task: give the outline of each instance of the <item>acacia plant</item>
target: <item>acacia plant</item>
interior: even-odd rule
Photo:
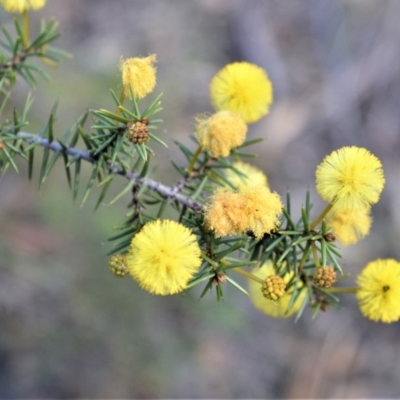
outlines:
[[[196,116],[192,147],[176,142],[186,161],[184,165],[171,161],[181,178],[171,187],[151,178],[155,168],[152,161],[154,143],[165,145],[157,130],[160,124],[161,94],[153,94],[156,87],[156,55],[129,58],[120,62],[123,93],[110,92],[116,107],[112,110],[103,109],[86,111],[62,136],[54,131],[55,107],[39,132],[26,132],[32,99],[28,94],[24,107],[15,111],[10,119],[1,118],[0,145],[0,168],[2,174],[12,169],[18,173],[18,162],[28,163],[28,178],[32,179],[36,149],[44,148],[40,162],[39,183],[44,182],[57,162],[63,163],[67,182],[76,200],[80,184],[86,185],[82,203],[94,192],[97,196],[96,209],[104,202],[114,179],[125,179],[126,186],[110,203],[125,196],[129,208],[125,221],[110,237],[109,267],[119,277],[130,276],[144,289],[156,295],[173,295],[200,285],[203,289],[201,297],[214,290],[217,300],[222,299],[225,285],[231,285],[250,298],[255,307],[273,317],[285,318],[294,315],[299,318],[307,306],[313,310],[313,316],[332,307],[339,307],[338,293],[355,293],[363,316],[375,321],[392,322],[400,320],[400,262],[393,259],[380,259],[370,262],[357,278],[355,287],[336,286],[347,276],[341,265],[341,246],[352,245],[369,233],[371,223],[370,208],[378,201],[385,182],[381,161],[366,149],[354,146],[338,149],[325,157],[316,170],[316,190],[328,206],[319,215],[314,213],[309,192],[305,190],[298,221],[292,217],[295,207],[288,192],[284,197],[271,190],[264,172],[244,161],[256,155],[245,150],[263,139],[246,140],[248,126],[267,115],[273,102],[273,88],[266,72],[258,66],[247,62],[232,62],[216,73],[210,85],[211,103],[216,112]],[[57,21],[42,22],[37,37],[30,39],[28,11],[43,8],[46,0],[0,0],[6,11],[16,13],[12,32],[2,26],[0,69],[1,116],[12,95],[17,80],[22,79],[31,87],[48,78],[43,64],[55,65],[68,54],[52,45],[59,35]],[[84,163],[91,169],[89,180],[81,183],[81,170]],[[234,278],[239,274],[248,278],[248,288],[243,288]],[[174,219],[164,219],[166,210]],[[89,125],[89,114],[95,122]],[[143,106],[144,96],[149,106]]]

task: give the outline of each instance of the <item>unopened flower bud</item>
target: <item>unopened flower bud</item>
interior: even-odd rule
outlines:
[[[224,284],[226,281],[226,275],[223,273],[219,273],[214,277],[213,282],[213,283],[217,285],[218,284]]]
[[[137,121],[139,122],[134,122],[136,123],[131,122],[127,124],[129,132],[128,133],[128,140],[135,144],[141,144],[147,141],[148,137],[148,129],[147,124]]]
[[[328,242],[332,242],[336,240],[336,239],[335,235],[331,232],[327,233],[325,236],[324,234],[324,239]]]
[[[330,288],[336,281],[336,272],[335,272],[333,267],[329,266],[318,267],[314,275],[314,279],[313,280],[315,285],[316,285],[323,288]]]
[[[267,298],[268,299],[275,301],[280,299],[285,293],[286,284],[282,277],[278,275],[271,275],[266,278],[266,279],[263,285],[262,286],[262,290],[263,296]]]
[[[128,273],[128,271],[126,267],[126,259],[124,255],[114,255],[111,259],[109,263],[110,270],[115,276],[122,277],[126,276]]]

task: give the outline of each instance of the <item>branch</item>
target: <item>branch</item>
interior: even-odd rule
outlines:
[[[16,70],[18,64],[24,62],[29,52],[25,51],[21,51],[13,57],[9,59],[4,63],[0,65],[0,73],[4,73],[8,70]]]
[[[195,201],[189,197],[183,194],[178,192],[176,187],[171,187],[149,178],[140,176],[140,175],[132,171],[125,172],[119,164],[107,166],[109,171],[125,177],[127,179],[133,181],[138,185],[146,185],[151,190],[160,194],[162,197],[177,201],[181,204],[198,213],[202,212],[203,205],[199,202]],[[47,139],[38,135],[32,136],[32,134],[24,132],[19,132],[16,136],[22,139],[29,144],[35,144],[51,150],[72,156],[94,164],[98,161],[89,154],[89,153],[83,150],[70,147],[63,147],[59,142],[55,141],[51,142]]]

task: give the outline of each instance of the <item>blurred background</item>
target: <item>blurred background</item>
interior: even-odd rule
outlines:
[[[108,270],[109,236],[125,216],[128,198],[92,213],[95,196],[83,208],[73,202],[62,167],[56,168],[39,193],[37,164],[35,177],[30,183],[22,162],[20,175],[10,170],[0,182],[0,398],[400,398],[400,369],[399,324],[377,324],[362,318],[353,295],[342,295],[343,310],[331,310],[312,321],[309,309],[299,322],[271,319],[254,309],[248,299],[231,287],[226,288],[224,301],[218,305],[213,293],[198,302],[198,291],[185,296],[155,297],[141,290],[133,280],[115,278]],[[177,179],[168,159],[184,162],[173,140],[192,145],[189,139],[196,114],[212,111],[209,101],[209,81],[226,63],[245,60],[265,67],[274,85],[275,101],[268,116],[250,127],[249,138],[263,137],[265,142],[252,149],[261,156],[253,162],[267,173],[271,188],[284,195],[290,189],[293,204],[300,208],[308,186],[311,190],[316,214],[323,206],[314,189],[315,168],[327,154],[344,145],[364,146],[383,161],[387,183],[380,201],[372,210],[374,222],[370,235],[358,244],[344,249],[344,269],[351,273],[347,286],[353,286],[355,276],[371,259],[392,257],[400,259],[400,209],[399,205],[400,141],[400,1],[393,0],[312,0],[292,1],[270,0],[133,0],[48,0],[46,8],[32,14],[31,28],[35,31],[41,18],[56,17],[64,34],[56,44],[75,55],[52,72],[53,80],[32,91],[35,99],[28,131],[39,131],[55,102],[59,98],[57,131],[60,136],[87,108],[114,108],[109,89],[120,91],[119,57],[158,55],[158,92],[164,92],[160,137],[169,144],[168,150],[155,145],[160,170],[155,176],[171,184]],[[11,105],[21,107],[30,88],[19,84]],[[12,30],[12,16],[0,10],[0,22]],[[115,182],[115,194],[125,182]]]

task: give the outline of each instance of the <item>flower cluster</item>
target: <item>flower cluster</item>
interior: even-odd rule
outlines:
[[[228,65],[216,74],[210,85],[211,102],[217,112],[208,118],[201,116],[197,118],[197,128],[195,133],[201,147],[205,150],[210,151],[213,157],[227,157],[233,148],[239,146],[244,142],[247,131],[246,123],[255,122],[269,113],[269,108],[273,100],[272,85],[265,71],[256,65],[245,62],[237,62]]]
[[[152,141],[167,146],[154,132],[161,120],[154,117],[161,111],[161,94],[149,101],[140,101],[153,92],[157,82],[156,54],[145,57],[134,57],[120,60],[122,91],[119,97],[111,91],[116,107],[115,113],[106,109],[90,110],[95,122],[89,129],[83,124],[87,114],[60,139],[55,137],[52,116],[40,134],[22,132],[19,127],[28,125],[26,118],[28,105],[21,114],[15,110],[13,118],[3,122],[0,134],[0,169],[2,174],[10,165],[17,170],[14,158],[22,157],[28,161],[31,176],[35,149],[45,146],[40,175],[40,184],[45,181],[59,156],[63,159],[69,183],[73,180],[74,199],[78,194],[82,160],[90,163],[93,169],[82,200],[83,205],[96,181],[102,189],[96,207],[101,204],[114,177],[124,176],[129,182],[110,203],[130,192],[129,213],[110,241],[117,241],[109,263],[110,271],[117,277],[131,276],[144,290],[156,295],[172,295],[205,283],[201,297],[211,290],[216,292],[218,302],[223,296],[224,286],[230,285],[248,295],[256,308],[275,318],[288,318],[297,312],[297,320],[308,306],[314,317],[320,312],[339,305],[338,293],[352,293],[356,296],[362,315],[375,322],[393,323],[400,320],[400,262],[393,259],[379,259],[368,263],[358,276],[356,287],[343,287],[336,285],[346,277],[341,266],[339,243],[344,246],[351,245],[368,235],[372,224],[371,207],[378,202],[386,181],[381,161],[367,149],[354,146],[343,147],[326,156],[316,169],[316,191],[328,204],[318,217],[312,218],[313,207],[308,190],[299,213],[294,212],[289,192],[284,206],[279,194],[271,190],[265,173],[242,159],[256,156],[241,149],[259,142],[260,138],[247,140],[248,126],[268,114],[273,100],[273,88],[266,72],[258,66],[245,62],[234,62],[223,67],[210,82],[210,98],[214,113],[197,115],[193,139],[199,144],[196,150],[177,142],[188,165],[181,165],[173,159],[172,164],[181,177],[175,185],[169,186],[153,179],[150,156],[155,153],[151,147]],[[7,40],[0,40],[3,62],[0,74],[6,84],[3,88],[7,98],[18,77],[25,79],[32,87],[35,83],[34,75],[43,71],[31,63],[35,58],[53,65],[64,52],[50,45],[59,35],[56,21],[42,22],[37,38],[30,39],[29,11],[42,8],[47,0],[0,0],[5,11],[22,14],[14,19],[17,36],[15,40],[7,29],[2,30]],[[231,277],[235,272],[249,279],[249,293]],[[179,222],[164,218],[165,214],[176,217]],[[82,138],[82,149],[76,147],[78,137]],[[50,151],[56,152],[52,158],[47,157]],[[251,273],[245,269],[256,266]]]
[[[378,201],[384,186],[385,180],[382,165],[378,158],[365,149],[353,146],[340,149],[327,156],[318,167],[316,173],[317,190],[323,199],[331,203],[326,209],[327,223],[332,229],[334,234],[344,246],[353,244],[369,233],[372,220],[370,213],[370,207]],[[379,259],[369,263],[358,276],[356,294],[362,314],[373,321],[379,321],[387,323],[398,321],[400,317],[400,263],[392,259]]]
[[[371,222],[370,207],[378,201],[385,182],[381,161],[366,149],[353,146],[339,149],[326,157],[316,169],[316,187],[318,192],[329,204],[312,225],[313,230],[324,220],[332,233],[324,233],[327,242],[337,239],[345,246],[355,243],[369,233]],[[272,87],[266,74],[261,68],[247,63],[233,63],[222,69],[213,79],[210,86],[212,103],[217,111],[213,115],[197,117],[195,135],[199,143],[199,150],[192,157],[190,173],[201,151],[207,152],[215,159],[226,157],[246,140],[247,122],[254,122],[268,113],[272,98]],[[112,271],[118,276],[129,274],[146,290],[155,294],[164,295],[177,293],[185,289],[199,270],[201,263],[201,251],[195,236],[187,227],[173,221],[157,220],[146,224],[133,238],[127,255],[115,257],[110,263]],[[280,230],[280,216],[284,210],[280,196],[269,189],[267,177],[262,171],[237,159],[224,173],[224,179],[218,181],[223,188],[216,189],[203,209],[205,231],[213,231],[216,238],[244,235],[252,237],[261,242],[266,237],[279,237],[284,231]],[[296,272],[287,264],[278,268],[270,259],[251,273],[249,283],[250,298],[256,308],[273,317],[286,318],[299,311],[306,300],[307,292],[304,288],[304,282],[308,280],[315,288],[315,303],[325,310],[326,304],[322,290],[335,291],[337,267],[328,265],[321,266],[314,249],[315,273],[308,275],[301,274],[302,263]],[[358,278],[357,296],[363,315],[375,321],[391,322],[400,319],[400,264],[392,260],[379,260],[368,265]],[[138,98],[142,98],[152,91],[156,81],[153,55],[146,58],[131,58],[121,63],[125,97],[130,97],[131,92]],[[226,281],[224,273],[218,272],[213,279],[218,285]],[[303,219],[305,232],[309,229]]]
[[[323,199],[329,202],[331,211],[327,216],[328,223],[339,240],[344,246],[356,243],[360,239],[369,233],[372,220],[370,213],[370,207],[378,201],[384,186],[385,180],[382,165],[379,159],[364,148],[352,146],[342,148],[327,156],[317,168],[316,173],[316,189]]]
[[[268,112],[272,99],[272,86],[265,72],[257,66],[246,63],[235,63],[229,65],[214,78],[211,87],[212,101],[217,111],[209,116],[202,115],[198,117],[195,135],[199,143],[199,149],[194,155],[191,163],[193,167],[201,150],[209,154],[215,159],[229,156],[233,149],[243,144],[246,138],[247,130],[246,122],[255,122]],[[201,251],[194,234],[187,228],[175,222],[157,220],[146,224],[135,235],[126,254],[113,257],[110,262],[111,271],[118,276],[129,274],[146,290],[154,294],[164,295],[177,293],[187,288],[188,283],[198,271],[201,263],[200,255]],[[235,193],[230,186],[213,194],[210,204],[204,206],[204,225],[215,231],[216,237],[251,233],[258,238],[278,228],[283,205],[279,196],[269,190],[266,175],[257,168],[237,160],[226,173],[225,180],[239,191]],[[152,64],[156,61],[156,55],[143,58],[131,58],[121,61],[120,66],[124,88],[121,103],[126,97],[140,99],[153,91],[156,81],[156,71]],[[132,143],[141,145],[143,136],[147,140],[148,128],[142,136],[143,121],[127,122],[128,133],[127,137]],[[219,281],[225,282],[224,274],[218,273]],[[227,103],[222,99],[230,97],[232,101]],[[221,84],[229,76],[229,82]]]

